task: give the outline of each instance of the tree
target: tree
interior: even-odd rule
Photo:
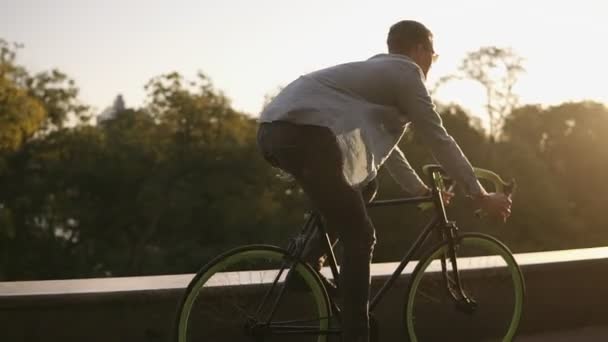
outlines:
[[[165,214],[161,219],[161,234],[169,234],[165,229],[171,229],[170,238],[162,242],[164,250],[171,254],[173,260],[183,260],[181,267],[197,267],[201,260],[207,260],[222,250],[239,243],[255,241],[278,241],[291,232],[276,230],[279,225],[288,226],[290,221],[297,225],[303,211],[303,205],[296,211],[285,211],[278,203],[283,203],[289,209],[291,202],[302,202],[297,192],[286,192],[288,185],[275,182],[274,173],[259,156],[255,141],[256,121],[232,109],[229,100],[220,92],[215,90],[210,80],[202,72],[194,82],[187,81],[176,72],[151,79],[146,88],[149,93],[148,110],[163,130],[169,133],[168,162],[171,166],[169,179],[174,180],[163,197],[165,205]],[[180,247],[169,249],[169,245]]]
[[[39,204],[34,194],[27,193],[27,187],[18,187],[27,181],[40,182],[35,173],[39,166],[28,162],[29,144],[52,131],[51,126],[62,127],[70,113],[83,114],[86,107],[77,104],[77,89],[72,81],[64,74],[57,71],[40,73],[32,77],[25,68],[17,63],[17,52],[22,46],[18,44],[11,44],[0,38],[0,186],[3,190],[0,194],[0,244],[8,243],[3,250],[7,253],[16,246],[22,246],[17,241],[23,242],[34,236],[45,236],[48,222],[41,218],[33,208]],[[33,236],[26,227],[36,226],[38,230]]]
[[[235,245],[254,242],[284,243],[301,221],[304,210],[301,193],[292,189],[293,185],[277,182],[273,171],[260,157],[255,144],[256,121],[230,108],[229,101],[208,82],[200,87],[192,86],[177,74],[168,78],[188,86],[164,86],[165,78],[156,78],[159,82],[150,88],[150,106],[139,109],[126,108],[115,118],[97,126],[65,127],[51,131],[22,145],[10,164],[9,172],[0,185],[3,189],[0,212],[0,224],[6,234],[0,234],[0,250],[4,256],[0,262],[0,277],[12,280],[150,274],[173,272],[192,272],[218,253]],[[294,230],[285,229],[292,222]]]
[[[72,123],[76,124],[89,122],[91,116],[89,110],[89,106],[83,105],[78,98],[79,90],[76,86],[74,81],[68,77],[65,73],[55,69],[50,71],[44,71],[32,76],[27,75],[26,77],[18,81],[27,89],[29,94],[40,101],[48,114],[43,127],[43,132],[48,132],[52,130],[61,129],[66,125]]]
[[[88,106],[82,105],[78,99],[79,90],[72,79],[58,70],[44,71],[32,76],[25,68],[17,64],[17,50],[22,46],[18,44],[11,44],[0,38],[0,84],[1,90],[0,99],[4,104],[2,118],[13,125],[12,129],[7,130],[3,139],[13,140],[12,145],[21,143],[38,135],[47,133],[52,130],[61,128],[72,120],[76,123],[82,123],[88,121]],[[23,108],[22,114],[15,116],[15,112],[10,112],[8,108]],[[11,134],[11,138],[6,137]]]
[[[505,137],[509,142],[524,144],[538,160],[542,161],[546,167],[546,174],[538,176],[551,179],[551,186],[561,192],[559,197],[567,203],[565,211],[581,223],[579,228],[573,231],[569,241],[585,245],[595,245],[608,243],[608,235],[602,230],[608,223],[603,214],[602,206],[608,199],[608,187],[603,180],[608,163],[608,156],[603,149],[608,142],[604,133],[608,126],[608,109],[602,104],[589,102],[568,103],[543,109],[537,106],[523,107],[515,111],[505,124]]]
[[[41,102],[37,99],[31,96],[26,88],[20,87],[18,80],[26,73],[23,69],[15,64],[16,51],[4,41],[0,39],[0,128],[0,156],[8,153],[17,151],[24,143],[43,127],[47,114]],[[0,174],[1,176],[3,167],[0,164]]]
[[[489,120],[489,133],[490,137],[497,138],[500,132],[503,122],[506,117],[517,104],[518,98],[513,91],[513,87],[517,80],[519,74],[525,71],[522,65],[523,59],[509,48],[483,47],[478,50],[473,52],[469,52],[463,61],[459,69],[463,73],[464,77],[469,78],[481,84],[485,88],[487,101],[486,108]]]

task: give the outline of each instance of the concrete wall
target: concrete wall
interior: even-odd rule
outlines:
[[[33,282],[0,283],[0,342],[24,341],[170,341],[175,314],[180,297],[192,275]],[[608,248],[591,249],[516,255],[526,278],[527,297],[520,335],[537,335],[544,332],[570,331],[592,326],[608,326]],[[404,341],[402,322],[403,304],[408,276],[406,273],[375,312],[380,325],[381,341]],[[374,265],[374,287],[388,274],[383,270],[390,269],[392,265]],[[449,333],[449,322],[431,322],[439,325]]]

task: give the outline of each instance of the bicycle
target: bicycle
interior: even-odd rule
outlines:
[[[324,342],[340,339],[339,306],[329,295],[319,273],[301,260],[302,253],[316,228],[326,235],[323,243],[328,256],[329,269],[322,271],[332,276],[339,290],[338,266],[335,254],[319,214],[311,212],[298,235],[291,240],[287,249],[266,245],[249,245],[233,249],[217,257],[202,268],[191,281],[179,306],[174,335],[178,342],[197,341],[215,342],[232,341],[307,341]],[[425,326],[424,322],[434,321],[449,322],[455,330],[449,333],[452,341],[470,341],[480,338],[460,335],[487,328],[500,341],[511,341],[515,336],[522,314],[525,291],[523,275],[510,250],[496,238],[480,233],[460,233],[454,222],[448,220],[442,196],[443,190],[451,191],[453,185],[439,165],[426,165],[423,169],[430,181],[432,191],[429,196],[376,200],[369,203],[369,207],[415,204],[426,210],[432,209],[435,213],[403,258],[394,272],[370,301],[371,313],[397,280],[410,262],[417,263],[409,279],[404,308],[406,334],[411,341],[445,340],[437,326]],[[476,177],[492,182],[497,192],[512,193],[515,182],[507,183],[492,171],[475,168]],[[505,306],[502,311],[485,304],[488,294],[500,297]],[[432,234],[439,240],[433,246],[422,251]],[[486,272],[491,272],[490,278],[479,280]],[[498,281],[494,287],[488,287],[489,280]],[[412,261],[414,255],[421,255],[417,262]],[[478,323],[478,318],[494,321]],[[479,286],[491,289],[479,291]],[[497,318],[497,312],[503,316]]]

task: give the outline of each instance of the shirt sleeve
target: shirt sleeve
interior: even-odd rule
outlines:
[[[421,194],[427,187],[419,177],[415,171],[410,165],[403,153],[397,145],[386,160],[384,165],[391,176],[401,187],[406,193],[413,195]]]
[[[483,192],[483,188],[477,179],[470,163],[456,142],[447,132],[444,127],[441,119],[435,108],[424,82],[424,76],[421,69],[417,67],[405,69],[400,78],[399,93],[397,97],[398,108],[410,119],[414,131],[430,149],[435,158],[455,181],[464,187],[465,192],[469,195],[477,195]]]

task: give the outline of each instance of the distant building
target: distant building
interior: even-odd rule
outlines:
[[[100,113],[96,118],[97,124],[101,124],[103,122],[114,119],[118,114],[126,109],[125,103],[122,95],[120,93],[115,99],[113,105],[107,108]]]

